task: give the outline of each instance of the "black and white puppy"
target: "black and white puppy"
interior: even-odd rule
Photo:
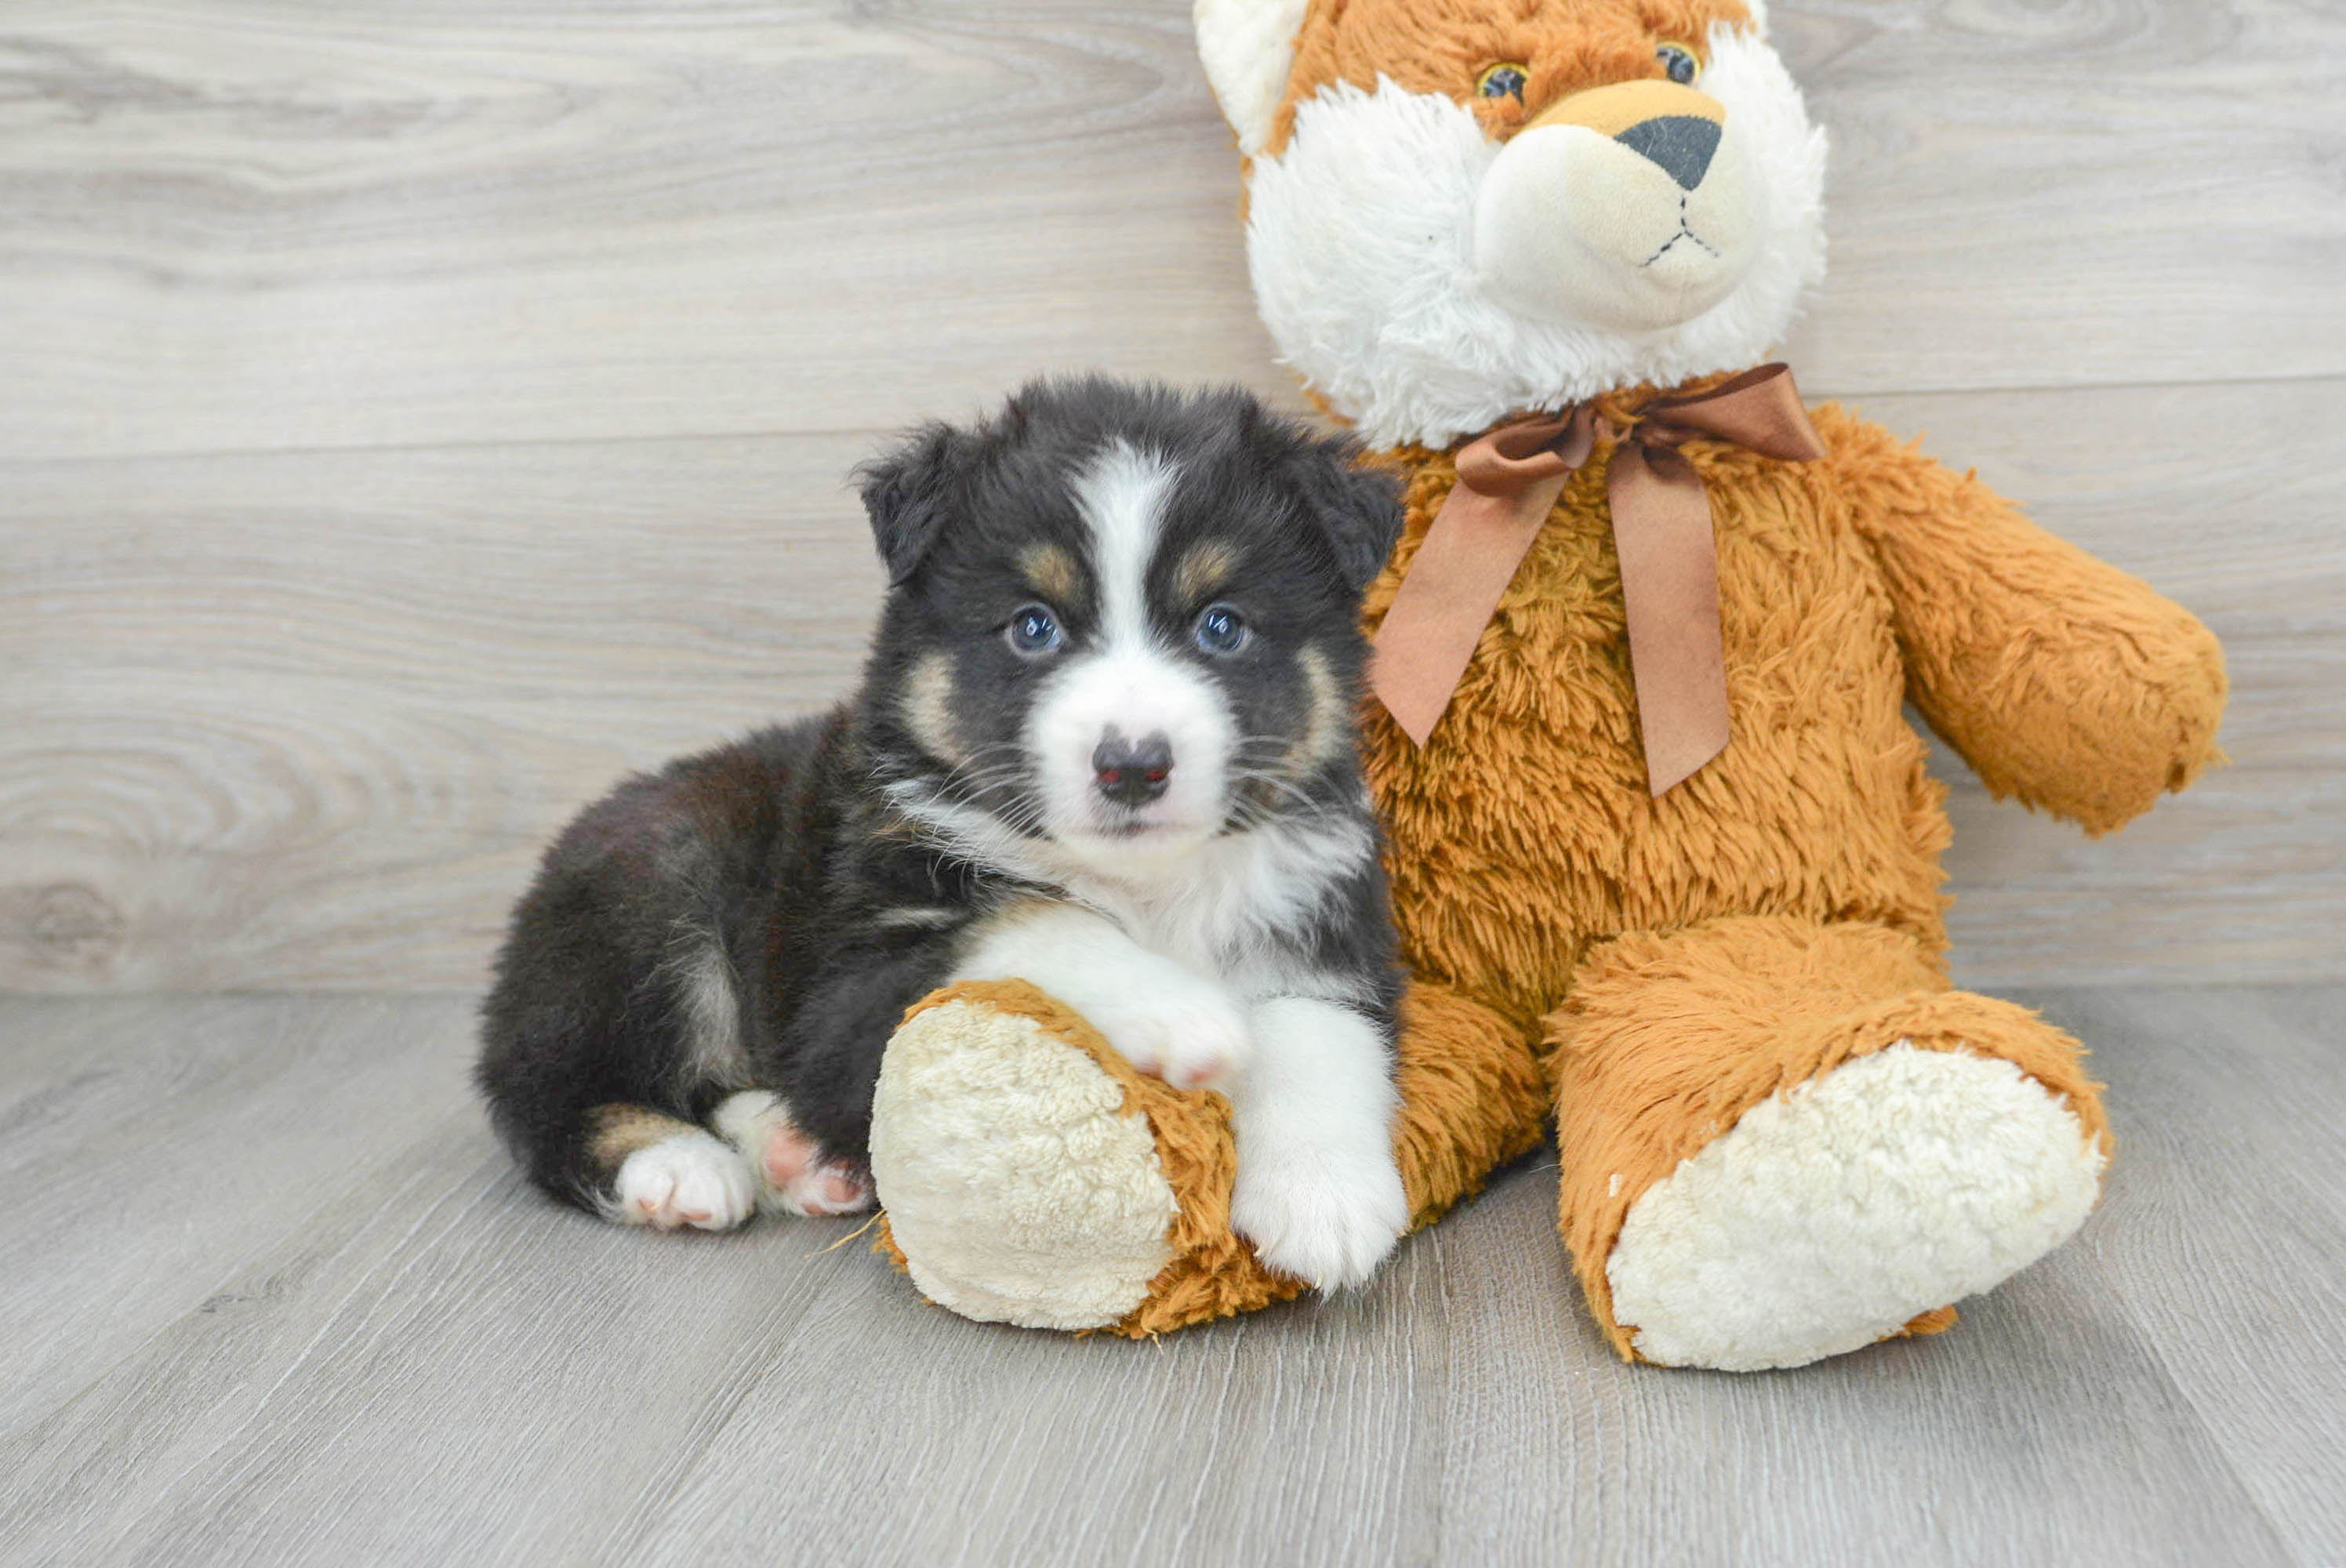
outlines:
[[[1218,1085],[1232,1099],[1239,1158],[1231,1218],[1270,1266],[1327,1287],[1367,1278],[1409,1219],[1391,1147],[1398,972],[1374,822],[1358,768],[1352,718],[1364,651],[1355,615],[1401,522],[1392,482],[1356,467],[1349,443],[1316,438],[1235,391],[1187,394],[1093,379],[1029,385],[984,424],[928,427],[862,473],[862,495],[892,583],[861,691],[847,706],[630,779],[566,829],[516,911],[487,1003],[478,1077],[502,1135],[546,1191],[626,1223],[726,1229],[760,1208],[836,1214],[867,1207],[871,1104],[883,1048],[908,1004],[951,980],[1025,978],[1079,1010],[1133,1064],[1180,1086]]]

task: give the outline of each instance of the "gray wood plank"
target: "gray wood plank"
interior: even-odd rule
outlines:
[[[36,463],[13,471],[13,518],[0,519],[0,986],[22,990],[474,988],[540,847],[563,820],[627,771],[832,697],[852,684],[880,585],[863,523],[842,477],[882,435],[807,436]],[[2235,762],[2116,838],[2089,842],[2065,826],[1988,800],[1953,759],[1956,962],[1974,984],[2159,978],[2282,979],[2346,974],[2346,590],[2335,433],[2346,420],[2346,380],[2297,384],[1882,397],[1859,406],[2030,502],[2040,519],[2194,606],[2228,639],[2236,691],[2223,738]],[[2210,443],[2208,431],[2250,429],[2259,439]]]
[[[0,1533],[15,1559],[45,1563],[837,1561],[870,1563],[2324,1563],[2337,1555],[2341,1356],[2326,1336],[2346,1274],[2336,1148],[2307,1135],[2335,1125],[2346,1069],[2331,1044],[2346,992],[2293,991],[2039,995],[2101,1047],[2124,1141],[2109,1199],[2080,1241],[1979,1303],[1952,1336],[1886,1346],[1797,1373],[1734,1377],[1620,1367],[1580,1315],[1552,1232],[1552,1155],[1508,1172],[1484,1200],[1410,1244],[1372,1289],[1137,1345],[977,1327],[923,1305],[840,1222],[763,1225],[730,1237],[651,1237],[556,1210],[526,1193],[434,1064],[429,1030],[387,1031],[363,1001],[306,1002],[294,1032],[368,1037],[442,1099],[304,1212],[230,1187],[209,1197],[275,1223],[281,1233],[62,1404],[0,1441]],[[136,1003],[0,1006],[13,1037],[108,1046],[170,1082],[175,1060]],[[104,1268],[75,1267],[15,1338],[71,1336],[122,1294]],[[203,1004],[262,1036],[290,1028],[284,1002],[230,997]],[[241,1110],[215,1095],[180,1136],[226,1136]],[[155,1227],[130,1214],[111,1238],[133,1247]],[[0,1237],[31,1223],[18,1207],[0,1216]]]
[[[1356,1299],[1289,1307],[1148,1344],[1080,1340],[964,1324],[931,1310],[901,1345],[877,1342],[872,1330],[901,1317],[858,1299],[813,1315],[657,1520],[648,1520],[626,1560],[658,1563],[762,1563],[773,1540],[801,1542],[810,1557],[891,1563],[1286,1563],[1331,1565],[1427,1561],[1443,1436],[1422,1419],[1437,1399],[1444,1366],[1437,1247],[1409,1247],[1386,1278]],[[871,1506],[842,1511],[818,1488],[760,1486],[776,1453],[800,1451],[810,1432],[824,1432],[830,1472],[852,1477]]]
[[[2096,1047],[2095,1068],[2108,1078],[2118,1146],[2105,1217],[2086,1236],[2086,1254],[2223,1453],[2300,1562],[2346,1562],[2346,1358],[2337,1330],[2346,1319],[2346,1153],[2336,1130],[2346,1122],[2346,994],[2334,986],[2132,991],[2064,991],[2037,997],[2051,1016]]]
[[[837,1270],[873,1265],[862,1252],[811,1256],[806,1232],[687,1238],[650,1237],[557,1209],[526,1194],[469,1105],[452,1112],[219,1291],[219,1309],[184,1317],[117,1371],[5,1445],[0,1535],[60,1563],[586,1561],[640,1492],[657,1496],[678,1464],[699,1451],[751,1371]]]
[[[437,0],[393,8],[164,0],[127,12],[29,0],[0,21],[0,453],[13,457],[869,428],[984,398],[1011,373],[1083,363],[1187,378],[1233,377],[1290,394],[1251,315],[1235,219],[1238,166],[1193,58],[1183,0],[943,0],[881,8],[687,0],[647,11],[602,0]],[[1785,53],[1840,148],[1831,186],[1835,271],[1794,346],[1816,389],[1856,392],[2335,375],[2346,372],[2346,218],[2330,178],[2341,144],[2325,96],[2346,46],[2335,9],[2304,0],[2164,0],[2073,10],[1934,0],[1821,0],[1780,15]]]
[[[0,1373],[0,1435],[21,1431],[174,1320],[233,1308],[240,1298],[229,1278],[434,1118],[464,1105],[472,1034],[469,1005],[458,999],[273,999],[160,997],[81,1002],[0,1000],[0,1184],[19,1196],[0,1230],[0,1323],[46,1326],[47,1333],[14,1332]]]
[[[1797,1371],[1742,1376],[1620,1368],[1584,1315],[1554,1244],[1532,1245],[1553,1237],[1554,1177],[1545,1169],[1516,1175],[1436,1233],[1455,1266],[1445,1274],[1449,1368],[1439,1561],[1485,1563],[2280,1563],[2292,1559],[2148,1341],[2068,1249],[1964,1309],[1956,1329],[1929,1340],[1890,1343]],[[2121,1223],[2106,1212],[2090,1227]]]

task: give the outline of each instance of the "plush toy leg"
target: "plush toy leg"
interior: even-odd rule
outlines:
[[[1291,1298],[1304,1285],[1265,1269],[1229,1226],[1229,1197],[1237,1158],[1227,1102],[1217,1093],[1178,1091],[1133,1070],[1079,1016],[1028,985],[1007,983],[953,986],[917,1003],[888,1046],[874,1103],[871,1156],[883,1217],[882,1242],[929,1298],[975,1320],[1145,1336]],[[1396,1151],[1415,1221],[1423,1224],[1476,1189],[1492,1167],[1537,1144],[1547,1093],[1525,1033],[1491,1011],[1435,987],[1413,990],[1406,1007]]]
[[[1595,953],[1576,979],[1571,1002],[1550,1019],[1562,1160],[1561,1227],[1595,1316],[1625,1358],[1739,1370],[1800,1365],[1902,1332],[1933,1332],[1953,1321],[1945,1305],[1992,1287],[2072,1235],[2096,1199],[2107,1128],[2076,1042],[2014,1004],[1949,989],[1936,962],[1912,939],[1877,926],[1738,917],[1668,934],[1627,936]]]

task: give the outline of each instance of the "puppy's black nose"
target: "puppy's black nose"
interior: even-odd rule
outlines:
[[[1166,789],[1174,760],[1168,739],[1162,734],[1154,734],[1137,743],[1128,741],[1119,733],[1111,729],[1092,755],[1096,787],[1107,799],[1123,806],[1137,807],[1159,798]]]

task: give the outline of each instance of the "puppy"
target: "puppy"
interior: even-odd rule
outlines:
[[[968,429],[933,424],[862,472],[862,495],[891,584],[860,693],[835,712],[762,732],[625,783],[562,833],[515,915],[485,1012],[478,1080],[502,1136],[544,1190],[624,1223],[724,1230],[760,1209],[832,1215],[867,1207],[871,1103],[883,1048],[908,1004],[950,981],[1024,978],[1079,1010],[1133,1065],[1181,1087],[1218,1086],[1231,1097],[1239,1157],[1232,1219],[1269,1265],[1327,1288],[1365,1280],[1409,1219],[1392,1150],[1397,964],[1376,828],[1358,769],[1352,721],[1364,651],[1355,616],[1401,523],[1392,482],[1355,467],[1350,443],[1317,439],[1234,391],[1184,394],[1093,379],[1029,385],[994,419]]]

